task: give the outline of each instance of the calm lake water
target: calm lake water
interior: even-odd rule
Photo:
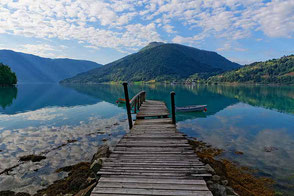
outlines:
[[[18,164],[19,156],[33,154],[44,154],[47,158],[38,163],[24,163],[15,168],[11,172],[0,175],[0,190],[10,190],[34,193],[39,189],[44,188],[56,180],[67,174],[53,172],[58,168],[82,161],[88,161],[103,142],[113,145],[127,132],[126,112],[123,106],[119,106],[114,103],[119,97],[123,97],[123,90],[122,85],[94,85],[64,86],[48,84],[44,85],[19,85],[13,88],[0,88],[0,171]],[[293,194],[294,176],[294,87],[242,86],[213,86],[149,85],[129,85],[129,90],[131,97],[141,90],[146,90],[148,99],[164,100],[169,107],[170,103],[170,91],[176,91],[176,106],[183,106],[197,104],[206,104],[208,111],[204,113],[177,113],[177,125],[179,130],[192,137],[196,137],[214,146],[226,150],[222,157],[232,160],[243,165],[257,169],[259,175],[270,177],[276,180],[275,189],[287,195]],[[234,151],[243,151],[244,155],[236,155]]]

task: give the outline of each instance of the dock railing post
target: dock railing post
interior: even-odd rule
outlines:
[[[169,94],[171,94],[171,103],[172,117],[172,123],[175,124],[176,124],[175,108],[175,92],[173,91]]]
[[[127,115],[128,115],[129,129],[131,129],[133,125],[131,113],[130,102],[128,92],[128,83],[124,82],[126,83],[123,83],[125,96],[126,103]]]

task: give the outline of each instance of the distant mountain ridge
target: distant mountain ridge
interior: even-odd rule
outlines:
[[[27,54],[10,50],[0,50],[0,62],[9,66],[13,72],[15,72],[19,83],[57,83],[62,80],[66,78],[72,77],[79,73],[85,72],[92,69],[100,67],[101,65],[97,63],[89,61],[81,60],[66,59],[59,58],[61,59],[55,59],[45,58],[30,54]]]
[[[178,44],[155,42],[151,42],[151,43],[136,53],[129,55],[118,60],[103,66],[64,80],[60,83],[99,83],[115,81],[148,81],[153,80],[157,81],[174,80],[186,78],[196,73],[218,73],[238,68],[240,67],[240,65],[232,62],[225,58],[215,52],[207,51],[194,48]]]

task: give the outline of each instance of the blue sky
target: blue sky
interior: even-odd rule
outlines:
[[[284,55],[294,54],[294,0],[288,0],[172,0],[124,0],[120,1],[88,0],[0,0],[0,49],[10,49],[52,58],[70,58],[90,60],[105,64],[137,51],[152,41],[158,41],[183,44],[202,49],[215,51],[233,61],[243,64],[280,57]]]

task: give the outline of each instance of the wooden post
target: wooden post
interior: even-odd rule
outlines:
[[[175,100],[174,95],[175,97],[175,92],[173,91],[169,94],[171,94],[171,103],[172,117],[172,123],[175,124],[176,124],[175,109]]]
[[[134,104],[134,113],[138,112],[137,111],[137,99],[135,99]],[[131,105],[131,107],[132,107],[132,106]]]
[[[139,95],[138,99],[136,107],[137,107],[137,110],[139,110],[140,106],[140,97]]]
[[[123,83],[125,96],[126,103],[127,115],[128,115],[129,129],[131,129],[133,125],[132,120],[131,111],[129,98],[128,91],[128,83],[124,82],[126,83]]]

